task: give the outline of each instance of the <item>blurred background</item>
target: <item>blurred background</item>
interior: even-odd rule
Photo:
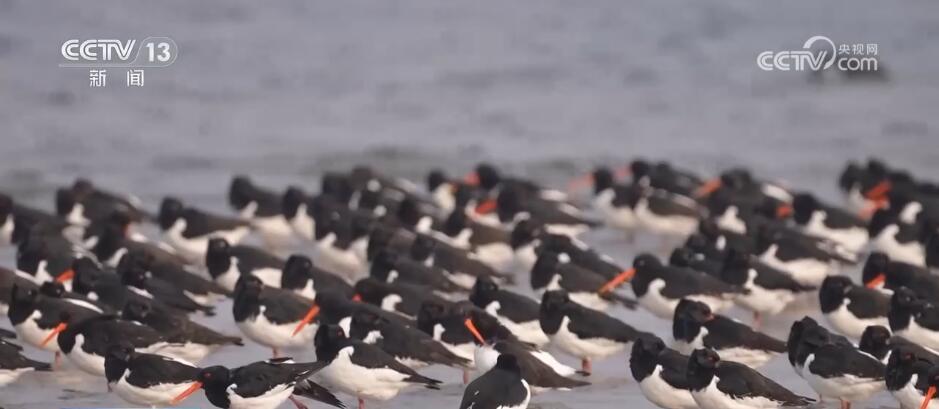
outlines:
[[[279,189],[294,183],[313,191],[323,170],[345,170],[359,163],[420,181],[431,167],[442,167],[459,176],[480,160],[491,161],[517,173],[556,185],[599,164],[619,165],[637,156],[666,160],[706,174],[735,165],[751,166],[756,174],[789,182],[834,201],[837,175],[847,161],[876,156],[927,179],[939,176],[939,2],[932,0],[895,2],[844,0],[818,2],[562,0],[448,2],[431,0],[341,1],[98,1],[92,2],[0,0],[0,189],[21,201],[52,209],[52,190],[82,175],[109,189],[135,193],[154,211],[162,195],[172,193],[205,208],[228,211],[223,197],[233,173],[249,174],[259,183]],[[144,88],[126,88],[122,69],[111,71],[106,88],[90,88],[87,68],[59,68],[61,43],[72,38],[142,39],[151,35],[174,38],[181,52],[172,67],[146,69]],[[820,76],[759,70],[756,55],[765,50],[797,50],[812,35],[825,35],[837,43],[877,43],[881,73],[869,76],[846,76],[832,70]],[[620,361],[606,368],[611,380],[597,379],[599,394],[549,395],[547,407],[575,407],[614,400],[625,370]],[[12,407],[59,407],[58,401],[38,403],[21,394]],[[427,402],[406,396],[388,405],[397,408]],[[769,369],[778,378],[795,376],[781,363]],[[633,387],[628,403],[649,406]],[[458,401],[461,390],[452,384],[448,399]],[[42,390],[34,384],[18,392]],[[76,379],[74,389],[89,388]]]

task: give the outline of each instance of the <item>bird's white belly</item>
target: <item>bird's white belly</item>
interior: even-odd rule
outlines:
[[[939,348],[939,331],[930,330],[921,326],[911,317],[908,327],[901,331],[897,331],[896,334],[908,340],[927,348],[935,350]]]
[[[658,406],[665,409],[696,409],[697,405],[689,391],[675,388],[670,385],[661,378],[662,366],[657,365],[653,372],[638,384],[641,392],[649,401]]]
[[[229,388],[228,395],[230,403],[229,409],[275,409],[292,395],[294,388],[286,385],[280,385],[275,388],[259,396],[246,398],[240,396],[234,393]]]
[[[126,382],[126,375],[121,377],[118,381],[110,384],[112,390],[121,398],[131,404],[145,406],[170,406],[173,398],[183,392],[189,387],[189,383],[179,384],[160,384],[145,388],[137,387]]]
[[[765,252],[759,257],[761,261],[772,267],[779,269],[786,272],[795,280],[802,284],[806,285],[819,286],[826,276],[832,271],[832,264],[814,259],[797,259],[786,262],[778,259],[775,254],[778,247],[774,244]]]
[[[514,258],[514,251],[508,244],[498,242],[475,247],[474,253],[478,259],[492,268],[501,272],[510,271]]]
[[[56,337],[44,346],[40,346],[45,339],[51,332],[51,330],[40,329],[35,320],[41,319],[41,313],[36,309],[30,317],[21,323],[14,326],[14,329],[22,340],[34,347],[47,351],[57,352],[60,350]]]
[[[261,312],[256,317],[237,323],[238,327],[249,339],[266,346],[274,348],[297,348],[310,347],[318,325],[314,323],[310,323],[295,336],[292,335],[296,327],[297,323],[278,324],[271,323]]]
[[[71,351],[65,356],[80,369],[93,375],[104,376],[105,372],[104,364],[105,360],[104,357],[95,355],[87,352],[81,348],[84,343],[84,335],[78,334],[75,338],[75,342]]]
[[[269,217],[256,217],[252,219],[253,226],[259,231],[266,246],[273,249],[280,249],[290,244],[293,234],[293,230],[291,226],[284,217],[280,215]]]
[[[756,285],[750,285],[746,287],[749,291],[749,294],[739,294],[734,301],[742,307],[752,311],[767,314],[774,315],[785,309],[787,305],[793,301],[795,296],[792,292],[785,290],[769,290]]]
[[[600,358],[612,355],[623,350],[628,345],[611,340],[600,338],[594,338],[582,339],[567,329],[570,319],[567,317],[563,317],[559,331],[551,336],[552,343],[565,352],[569,354],[582,359],[587,358]]]
[[[883,380],[879,380],[860,378],[853,375],[844,375],[839,377],[829,378],[823,378],[811,372],[810,365],[814,359],[814,355],[809,355],[805,363],[802,373],[803,377],[818,394],[825,398],[838,399],[851,402],[857,402],[865,400],[876,392],[886,389]]]
[[[367,368],[356,365],[350,360],[351,347],[341,349],[336,358],[327,366],[318,372],[315,376],[331,386],[345,393],[361,398],[385,401],[395,397],[401,389],[407,387],[410,383],[403,381],[407,376],[394,370],[383,368]]]
[[[883,326],[889,328],[889,323],[887,317],[880,317],[864,319],[859,319],[850,312],[847,307],[847,301],[837,309],[824,315],[833,328],[840,333],[850,338],[856,339],[860,339],[863,332],[868,326],[877,325]]]
[[[703,389],[698,391],[692,391],[691,394],[694,400],[701,409],[750,409],[777,408],[781,406],[778,402],[773,401],[764,397],[749,397],[733,398],[717,389],[717,385],[719,378],[715,376],[709,385]]]

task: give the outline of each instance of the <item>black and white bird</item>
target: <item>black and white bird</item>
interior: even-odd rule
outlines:
[[[360,409],[364,409],[366,400],[386,401],[395,397],[402,389],[413,385],[422,386],[429,389],[439,389],[440,381],[421,375],[412,369],[402,364],[376,346],[367,344],[361,341],[348,338],[341,327],[334,325],[322,325],[318,330],[315,338],[316,356],[325,366],[319,371],[318,376],[323,382],[339,391],[357,397]]]
[[[651,334],[640,331],[617,319],[598,311],[583,306],[571,300],[565,291],[546,291],[541,301],[540,320],[542,329],[549,337],[553,345],[571,355],[581,359],[582,365],[582,372],[589,375],[592,371],[591,364],[592,360],[609,356],[625,349],[638,338],[647,336]]]
[[[121,315],[122,319],[138,322],[148,326],[162,333],[171,344],[159,352],[163,354],[175,356],[192,363],[197,363],[210,354],[220,348],[227,346],[243,346],[242,338],[230,336],[219,333],[208,327],[192,321],[182,314],[177,314],[161,309],[153,307],[151,303],[138,300],[130,300],[125,305]]]
[[[782,311],[799,296],[815,290],[814,287],[801,284],[785,272],[772,267],[753,258],[747,253],[729,249],[721,266],[720,278],[723,282],[741,287],[744,291],[735,298],[735,302],[740,306],[753,312],[754,327],[759,327],[763,316],[774,316]]]
[[[51,370],[50,364],[30,359],[22,354],[22,348],[18,345],[0,339],[0,388],[14,382],[25,373],[35,371],[47,371]]]
[[[375,345],[394,357],[400,362],[414,369],[434,364],[465,368],[470,365],[471,361],[457,356],[440,343],[436,341],[429,335],[419,330],[388,319],[365,309],[354,311],[349,326],[349,337],[361,340],[366,343]]]
[[[704,349],[697,349],[690,356],[686,374],[693,399],[701,409],[803,407],[814,403],[813,399],[798,395],[743,364],[722,360],[715,351]]]
[[[537,260],[531,270],[530,283],[536,294],[554,290],[564,290],[573,301],[588,308],[602,311],[607,309],[615,303],[623,305],[629,308],[634,308],[635,300],[613,291],[603,289],[606,278],[594,272],[571,263],[563,262],[559,254],[548,251],[542,251],[538,256]]]
[[[312,341],[316,330],[316,325],[309,325],[315,318],[318,309],[311,309],[312,301],[296,295],[288,290],[264,286],[260,279],[252,275],[245,275],[236,283],[232,310],[235,323],[246,337],[258,343],[271,348],[275,358],[281,350],[307,347]]]
[[[902,408],[911,408],[934,409],[939,408],[939,402],[935,402],[930,398],[926,398],[932,383],[939,383],[939,371],[934,372],[934,377],[929,376],[931,371],[937,363],[935,356],[927,357],[919,354],[908,346],[901,346],[893,348],[886,366],[885,383],[887,389]],[[924,401],[929,401],[928,405],[922,407]]]
[[[522,341],[542,346],[549,342],[547,335],[543,332],[539,321],[540,307],[538,302],[525,296],[501,288],[493,281],[482,276],[476,281],[469,298],[472,303],[498,319],[501,324],[507,328]]]
[[[829,333],[821,327],[804,328],[799,347],[803,357],[801,375],[814,390],[823,398],[840,400],[843,409],[850,409],[851,403],[865,400],[875,393],[884,390],[885,365],[872,356],[858,350],[855,346],[832,340]]]
[[[819,292],[819,298],[821,310],[826,319],[836,331],[852,339],[860,339],[865,328],[872,325],[887,326],[890,307],[890,298],[879,291],[854,284],[848,276],[830,276],[824,280]]]
[[[635,229],[638,223],[635,213],[628,200],[630,187],[616,184],[613,172],[609,168],[602,167],[594,170],[591,176],[593,187],[593,194],[592,205],[601,215],[606,225],[612,227],[628,231]]]
[[[630,372],[638,384],[640,390],[649,401],[663,409],[694,409],[698,407],[691,394],[687,377],[688,357],[666,347],[663,341],[656,337],[636,339],[629,360]]]
[[[471,288],[479,277],[486,277],[503,282],[511,282],[514,277],[508,274],[501,272],[486,262],[476,253],[452,246],[425,234],[417,234],[413,241],[407,254],[414,260],[433,268],[442,269],[446,277],[461,287],[467,289]],[[509,271],[514,260],[514,253],[511,254],[511,261],[502,261],[505,271]]]
[[[705,348],[713,350],[722,356],[723,360],[738,362],[754,368],[761,366],[777,355],[787,351],[786,343],[763,333],[755,331],[748,326],[725,316],[713,314],[706,304],[685,299],[681,301],[676,309],[672,328],[675,348],[681,353],[689,353],[696,349]]]
[[[190,312],[201,312],[209,316],[214,315],[214,307],[201,304],[187,294],[180,284],[163,280],[150,274],[147,268],[148,262],[135,257],[135,252],[130,252],[123,256],[117,267],[116,271],[120,278],[121,284],[134,293],[148,299],[156,300],[175,309]]]
[[[802,339],[809,329],[813,329],[825,333],[832,342],[847,346],[855,346],[852,342],[843,336],[829,333],[828,330],[821,326],[812,318],[808,316],[804,316],[803,318],[792,323],[786,343],[788,360],[793,369],[799,376],[804,378],[803,372],[805,361],[812,349],[807,344],[803,344]]]
[[[301,255],[291,255],[284,264],[279,287],[283,289],[290,290],[306,298],[315,299],[318,292],[331,292],[347,297],[351,297],[354,289],[342,278],[335,274],[317,267],[308,257]]]
[[[466,290],[447,277],[442,269],[431,267],[411,259],[406,256],[401,256],[389,250],[382,250],[373,258],[370,270],[370,276],[378,279],[387,283],[407,283],[427,286],[432,289],[446,293],[462,292]]]
[[[11,293],[11,302],[8,313],[9,320],[20,339],[27,344],[46,351],[56,352],[57,358],[61,349],[55,335],[65,328],[60,328],[61,319],[64,314],[79,320],[95,316],[103,312],[100,308],[88,303],[80,302],[67,298],[51,296],[40,293],[40,289],[32,286],[21,286],[13,285]]]
[[[243,275],[252,275],[258,277],[266,286],[275,287],[280,287],[282,278],[282,270],[286,264],[284,260],[260,248],[244,245],[231,245],[225,238],[213,238],[208,241],[204,262],[210,277],[217,283],[229,291],[233,291],[238,280]]]
[[[928,229],[924,229],[923,223],[907,223],[900,220],[898,214],[890,209],[879,209],[871,217],[868,224],[868,232],[870,239],[870,247],[875,250],[889,255],[891,259],[921,266],[925,265],[926,250],[923,244],[925,237],[928,233]]]
[[[939,350],[939,308],[934,304],[928,301],[920,299],[913,291],[904,287],[899,287],[890,299],[888,318],[890,329],[895,334],[922,346],[934,350]]]
[[[825,238],[837,243],[854,252],[861,250],[867,243],[869,238],[866,221],[848,211],[822,203],[810,193],[800,193],[793,196],[792,207],[793,211],[792,217],[796,224],[802,228],[807,234]]]
[[[250,232],[251,226],[248,221],[217,215],[184,205],[180,200],[172,197],[167,197],[162,200],[158,216],[159,225],[163,233],[163,239],[194,265],[204,263],[208,241],[212,238],[224,238],[230,243],[237,243]]]
[[[460,209],[451,213],[442,223],[438,231],[431,233],[437,238],[455,247],[471,251],[481,261],[499,271],[505,271],[510,268],[514,255],[509,242],[509,233],[501,228],[473,221],[464,210]]]
[[[920,405],[920,409],[934,409],[939,406],[939,402],[935,402],[934,399],[939,388],[939,367],[933,366],[928,372],[926,377],[927,379],[927,385],[922,385],[927,387],[923,399]]]
[[[815,286],[820,285],[824,278],[831,274],[840,263],[854,263],[853,254],[845,254],[826,240],[806,235],[798,231],[770,225],[759,225],[752,234],[753,244],[752,252],[763,262],[770,266],[789,273],[793,278],[801,284]]]
[[[527,409],[531,394],[531,389],[528,383],[522,376],[519,363],[515,356],[510,354],[501,354],[495,366],[491,369],[467,385],[459,409]]]
[[[126,341],[117,341],[107,348],[104,360],[104,373],[110,390],[129,404],[154,407],[172,405],[174,397],[184,392],[195,380],[200,370],[192,364],[162,355],[137,352],[132,344]]]
[[[633,267],[616,276],[601,287],[598,291],[602,293],[610,291],[617,286],[625,282],[629,282],[638,300],[639,305],[661,318],[672,319],[676,308],[680,300],[686,298],[705,303],[715,312],[719,312],[733,305],[733,298],[746,293],[745,289],[727,284],[712,276],[687,268],[663,265],[656,257],[650,254],[640,254],[634,260]]]
[[[194,382],[190,383],[186,389],[174,397],[171,404],[176,405],[198,390],[203,389],[208,400],[216,407],[235,409],[275,409],[288,399],[299,409],[306,409],[305,405],[298,401],[294,396],[302,396],[340,408],[346,407],[327,389],[308,379],[323,367],[324,363],[320,362],[308,363],[295,363],[289,358],[275,358],[270,360],[256,362],[236,368],[230,368],[222,366],[213,366],[199,369]]]
[[[901,336],[894,336],[888,328],[880,326],[871,326],[866,329],[859,342],[858,347],[861,351],[869,354],[886,364],[894,350],[901,347],[914,352],[918,356],[925,359],[939,363],[939,354],[932,350],[928,349]]]
[[[869,255],[862,270],[862,280],[867,287],[877,289],[889,294],[901,287],[905,287],[913,291],[918,296],[926,300],[939,301],[939,276],[934,275],[927,268],[899,261],[892,260],[884,253],[875,251]]]
[[[77,178],[70,187],[58,190],[56,196],[56,213],[70,224],[77,225],[86,225],[105,220],[115,213],[126,214],[130,222],[139,223],[153,217],[142,209],[140,199],[135,196],[117,193],[104,190],[93,184],[89,179]]]
[[[267,248],[275,250],[281,249],[290,244],[294,233],[283,214],[282,195],[256,185],[247,176],[235,176],[230,185],[228,193],[228,202],[239,214],[242,218],[250,221],[252,225],[260,234]]]
[[[384,310],[400,314],[409,318],[416,318],[422,304],[427,301],[446,303],[444,299],[437,295],[427,287],[422,285],[402,282],[387,283],[372,277],[367,277],[357,282],[354,287],[355,298],[362,301],[379,307]]]

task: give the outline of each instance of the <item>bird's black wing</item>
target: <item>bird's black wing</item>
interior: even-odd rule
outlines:
[[[128,363],[128,367],[130,371],[127,381],[136,386],[147,387],[163,383],[181,384],[195,381],[200,369],[190,365],[161,355],[141,353],[134,356]]]
[[[744,365],[733,362],[724,361],[719,363],[717,370],[718,381],[717,389],[734,397],[764,397],[779,402],[784,406],[805,406],[815,401],[809,398],[800,396],[796,394],[756,371]]]
[[[737,347],[782,353],[787,351],[786,343],[763,333],[755,331],[746,325],[723,316],[717,316],[713,319],[705,324],[708,329],[708,333],[704,339],[705,345],[711,348],[718,349]]]
[[[814,353],[814,358],[808,369],[813,373],[824,378],[840,377],[846,374],[868,379],[884,379],[885,365],[871,356],[857,350],[852,346],[828,344],[817,349]]]
[[[869,318],[886,317],[891,308],[890,305],[890,297],[877,290],[865,288],[865,287],[855,286],[851,288],[846,296],[851,301],[847,305],[848,310],[853,314],[859,318]]]
[[[345,406],[337,397],[324,387],[308,379],[298,382],[294,390],[294,395],[302,396],[314,400],[339,408],[345,408]]]
[[[601,338],[613,340],[624,343],[632,342],[639,337],[646,334],[617,319],[598,311],[571,304],[570,317],[568,329],[582,339],[593,338]]]
[[[437,385],[442,382],[421,375],[414,370],[404,365],[383,351],[378,347],[360,342],[352,342],[354,348],[350,358],[353,364],[368,368],[385,368],[390,369],[408,376],[405,381],[424,384],[427,388],[438,389]]]

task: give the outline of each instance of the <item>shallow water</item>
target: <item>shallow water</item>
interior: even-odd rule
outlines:
[[[480,159],[492,160],[513,171],[556,185],[596,164],[620,164],[637,155],[669,159],[704,173],[740,164],[836,201],[835,178],[846,161],[876,155],[928,177],[939,176],[939,28],[939,3],[928,0],[897,3],[841,0],[824,2],[673,1],[669,2],[608,1],[438,2],[428,0],[331,2],[296,0],[272,5],[243,0],[212,4],[179,0],[162,2],[118,1],[44,3],[24,0],[0,0],[0,158],[0,188],[18,199],[51,209],[53,189],[82,174],[111,189],[135,193],[153,208],[166,193],[207,208],[225,211],[224,192],[232,173],[245,173],[274,188],[296,183],[313,190],[320,172],[365,163],[419,181],[430,167],[444,167],[459,175]],[[113,72],[107,89],[89,89],[87,70],[59,68],[59,46],[68,38],[141,38],[152,35],[170,36],[179,44],[181,55],[171,68],[147,70],[145,88],[125,89],[121,71]],[[851,81],[832,72],[815,81],[802,74],[759,71],[754,57],[763,50],[795,49],[816,33],[847,43],[878,43],[887,81]],[[105,383],[69,369],[52,374],[31,375],[0,393],[0,403],[8,408],[109,407],[124,406],[117,397],[105,395]],[[649,408],[627,373],[625,355],[597,363],[591,386],[574,392],[539,394],[532,405],[544,408]],[[412,390],[380,407],[457,407],[461,394],[456,371],[433,367],[424,372],[448,382],[443,391]],[[625,263],[639,250],[660,248],[659,240],[647,237],[630,246],[615,232],[599,232],[586,239]],[[811,395],[809,387],[779,357],[761,371],[798,392]],[[236,364],[266,357],[267,350],[250,346],[222,351],[205,362]],[[614,312],[639,328],[667,336],[669,324],[644,313]],[[236,333],[224,304],[210,325]],[[767,330],[781,337],[795,314],[772,319]],[[886,393],[857,407],[896,406]],[[12,252],[4,250],[0,262],[12,265]],[[209,408],[200,395],[186,403]]]

